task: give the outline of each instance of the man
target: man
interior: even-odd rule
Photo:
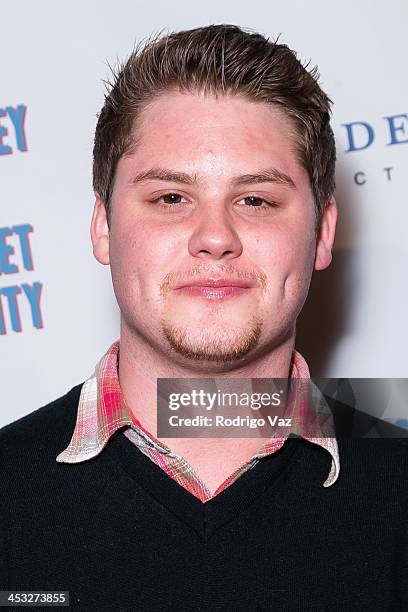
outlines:
[[[113,286],[121,313],[120,338],[99,361],[94,376],[63,397],[1,430],[1,453],[3,552],[0,558],[2,589],[70,591],[70,607],[81,610],[348,610],[404,610],[408,604],[406,584],[406,439],[366,440],[315,435],[227,438],[159,437],[157,426],[157,379],[310,379],[307,363],[294,348],[296,321],[306,299],[313,271],[330,266],[337,216],[334,188],[335,144],[329,120],[330,100],[318,84],[316,71],[308,72],[287,47],[231,25],[217,25],[176,33],[151,41],[135,51],[116,76],[97,123],[94,151],[94,187],[96,199],[90,234],[96,260],[111,267]],[[306,416],[311,408],[295,396]]]

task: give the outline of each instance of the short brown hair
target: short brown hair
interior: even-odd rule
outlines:
[[[183,92],[242,95],[251,101],[264,102],[281,108],[294,124],[296,137],[296,149],[300,162],[308,173],[315,202],[316,229],[320,223],[323,208],[334,192],[336,155],[334,136],[330,124],[331,101],[318,84],[319,75],[316,67],[309,71],[297,58],[296,53],[283,44],[271,41],[260,34],[245,30],[235,25],[219,24],[153,37],[133,51],[128,60],[113,72],[113,83],[107,83],[108,91],[96,127],[93,154],[93,188],[99,194],[110,217],[110,206],[116,167],[120,158],[133,147],[133,123],[145,105],[165,90],[176,87]]]

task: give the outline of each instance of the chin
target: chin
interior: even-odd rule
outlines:
[[[200,362],[211,362],[228,363],[237,361],[254,349],[258,344],[262,329],[262,320],[254,316],[245,326],[234,329],[230,325],[227,329],[224,325],[214,325],[198,328],[197,324],[190,326],[175,324],[166,319],[162,319],[162,332],[171,349],[179,355],[187,359]]]

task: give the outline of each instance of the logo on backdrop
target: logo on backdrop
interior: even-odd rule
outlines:
[[[4,108],[0,108],[0,155],[9,155],[17,152],[15,151],[25,152],[28,150],[25,129],[25,120],[27,107],[22,104],[15,107],[11,106],[7,106]]]
[[[39,329],[43,328],[43,322],[40,303],[41,299],[42,283],[36,281],[31,283],[27,282],[7,284],[8,276],[34,271],[30,240],[34,227],[30,224],[26,223],[9,227],[0,227],[0,336],[12,331],[19,333],[30,326]],[[25,128],[25,122],[27,107],[23,104],[0,108],[0,155],[9,155],[28,150]]]
[[[27,223],[8,227],[0,227],[0,334],[3,335],[11,331],[19,332],[30,327],[39,329],[43,328],[43,320],[41,310],[41,303],[42,283],[36,281],[31,283],[25,282],[3,286],[5,279],[9,280],[9,276],[14,279],[16,275],[26,272],[33,272],[34,268],[30,240],[30,236],[33,232],[33,226]]]
[[[371,123],[364,121],[357,121],[341,124],[346,131],[342,133],[346,136],[346,154],[360,152],[368,149],[376,143],[380,142],[387,147],[389,147],[408,143],[408,114],[398,114],[382,117],[382,124],[378,127],[374,127]],[[355,184],[361,186],[367,183],[370,177],[367,171],[360,170],[354,173],[354,180]],[[381,169],[384,176],[384,180],[389,181],[393,180],[394,170],[394,166],[386,166]]]

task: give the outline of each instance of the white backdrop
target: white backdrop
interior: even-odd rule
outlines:
[[[319,65],[322,86],[334,101],[333,125],[338,145],[337,197],[341,211],[333,265],[326,271],[315,274],[311,292],[299,322],[297,348],[306,356],[313,376],[408,378],[408,362],[406,358],[408,295],[407,281],[408,245],[407,159],[408,155],[408,83],[406,67],[408,4],[402,0],[314,1],[293,0],[287,3],[255,0],[249,2],[208,0],[204,3],[118,0],[71,0],[67,2],[37,1],[2,4],[0,131],[0,425],[10,422],[59,396],[89,376],[100,356],[119,334],[118,315],[108,271],[93,260],[88,230],[93,204],[91,184],[91,159],[93,135],[104,92],[102,81],[109,73],[108,64],[128,55],[136,41],[160,30],[186,29],[212,23],[234,23],[273,36],[281,33],[280,41],[297,50],[300,59]]]

